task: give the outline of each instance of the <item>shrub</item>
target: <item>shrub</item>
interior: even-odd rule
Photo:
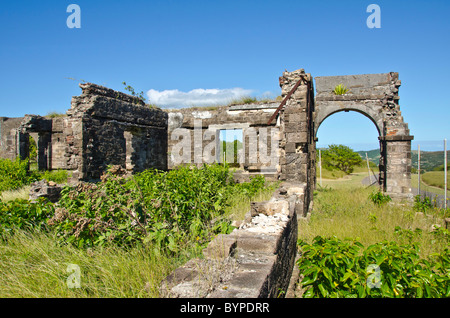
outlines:
[[[392,201],[391,197],[388,195],[384,194],[380,191],[379,190],[375,192],[373,192],[369,195],[369,199],[375,204],[379,206],[380,206],[388,202]]]
[[[69,175],[69,173],[65,170],[53,170],[49,171],[37,172],[39,179],[44,179],[48,181],[52,181],[60,184],[65,183],[67,182]]]
[[[246,191],[250,196],[264,187],[265,181],[263,177],[253,178],[249,184],[235,185],[228,167],[218,164],[199,168],[180,167],[168,172],[148,170],[126,179],[109,174],[103,175],[101,183],[80,185],[76,188],[65,187],[54,216],[49,222],[56,230],[64,241],[71,242],[80,247],[107,244],[111,243],[121,246],[150,243],[159,248],[167,248],[174,253],[190,242],[200,246],[209,242],[212,236],[218,233],[228,233],[232,228],[229,220],[224,216],[229,203],[229,198],[237,191]]]
[[[301,256],[297,264],[304,277],[300,283],[305,290],[304,297],[312,298],[321,297],[370,297],[400,297],[404,298],[429,297],[450,297],[450,279],[449,275],[450,259],[450,252],[447,247],[442,254],[433,254],[427,259],[421,259],[418,254],[419,248],[417,244],[407,245],[399,245],[395,242],[386,241],[371,245],[364,249],[363,245],[356,241],[341,241],[335,237],[327,238],[316,236],[311,244],[299,240]]]
[[[36,202],[32,203],[27,200],[18,199],[6,202],[0,201],[0,235],[3,236],[6,234],[11,233],[16,229],[39,228],[46,227],[47,219],[53,216],[54,212],[54,205],[45,198],[39,198]]]
[[[13,161],[6,159],[0,159],[0,192],[6,190],[11,190],[19,188],[24,185],[28,184],[38,179],[36,175],[28,172],[28,159],[20,160],[20,158],[17,158]]]
[[[422,199],[420,195],[416,195],[414,198],[414,204],[413,206],[414,210],[418,211],[419,212],[426,212],[433,207],[431,200],[429,197],[425,197]]]

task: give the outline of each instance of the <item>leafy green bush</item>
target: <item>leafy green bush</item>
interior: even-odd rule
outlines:
[[[245,195],[249,198],[251,198],[256,195],[259,191],[265,187],[265,185],[266,181],[264,176],[262,175],[258,175],[250,177],[250,182],[240,183],[235,185],[234,187],[234,191],[239,192]]]
[[[44,198],[39,198],[36,203],[31,203],[27,200],[21,200],[19,199],[6,202],[0,201],[0,236],[10,233],[16,229],[26,229],[32,227],[34,228],[39,227],[41,228],[46,226],[48,218],[52,217],[54,213],[54,207],[52,203]]]
[[[75,188],[65,187],[54,217],[49,222],[64,240],[79,246],[90,246],[111,243],[118,245],[129,245],[150,243],[159,248],[166,248],[175,253],[186,244],[192,242],[200,246],[208,242],[215,233],[228,233],[232,228],[229,221],[224,215],[230,197],[237,191],[247,191],[250,196],[264,186],[265,180],[260,177],[255,178],[248,184],[234,184],[231,174],[227,166],[219,165],[205,166],[201,168],[180,167],[168,172],[148,170],[126,179],[109,174],[105,175],[99,184],[82,184]]]
[[[372,192],[369,196],[369,199],[375,204],[379,206],[380,206],[388,202],[392,201],[391,197],[388,195],[383,194],[381,191],[374,191],[376,192]]]
[[[54,230],[62,243],[71,243],[79,247],[88,247],[98,245],[113,244],[117,246],[130,246],[138,244],[149,244],[159,249],[167,249],[172,252],[180,251],[189,244],[200,247],[209,242],[212,236],[218,233],[227,233],[232,229],[231,222],[225,214],[231,197],[239,192],[251,197],[260,191],[265,185],[264,176],[257,176],[248,183],[235,184],[228,166],[215,164],[199,168],[181,167],[168,172],[150,170],[125,178],[108,173],[102,176],[102,181],[96,184],[90,183],[80,183],[75,187],[65,186],[61,193],[61,199],[54,205],[44,200],[34,203],[24,200],[11,201],[0,205],[2,232],[7,232],[14,228],[21,228],[25,225],[29,226],[47,224],[49,229]]]
[[[365,249],[363,245],[356,241],[341,241],[335,237],[327,238],[316,236],[311,244],[299,240],[301,256],[297,263],[303,278],[300,286],[305,289],[304,297],[314,298],[319,297],[366,297],[370,298],[379,297],[400,297],[404,298],[427,297],[450,297],[450,252],[448,248],[441,254],[434,253],[427,259],[421,259],[418,254],[419,248],[417,244],[399,246],[396,242],[390,242],[386,241],[371,245]]]
[[[21,158],[17,158],[13,161],[6,159],[0,159],[0,192],[6,190],[11,190],[19,188],[24,185],[28,184],[37,180],[38,179],[36,175],[28,172],[28,159],[22,160],[19,159]]]
[[[431,200],[429,197],[425,197],[422,199],[420,195],[416,195],[414,198],[414,204],[413,206],[414,210],[418,211],[419,212],[426,212],[433,207]]]

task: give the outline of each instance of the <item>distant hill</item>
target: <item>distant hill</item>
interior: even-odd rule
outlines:
[[[361,159],[366,160],[366,152],[370,162],[371,161],[374,163],[378,166],[379,164],[379,160],[381,156],[380,154],[380,150],[378,149],[373,149],[375,150],[365,151],[355,151],[363,158]]]
[[[435,152],[427,151],[421,151],[421,171],[432,171],[433,169],[444,165],[444,151],[433,151]],[[378,149],[367,151],[357,151],[358,154],[365,160],[366,156],[366,152],[370,161],[378,165],[380,157],[380,150]],[[412,168],[417,170],[418,156],[418,151],[413,149],[411,154],[412,160]],[[449,157],[450,151],[447,151],[448,159]]]

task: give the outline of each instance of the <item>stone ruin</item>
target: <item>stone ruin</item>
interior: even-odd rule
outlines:
[[[283,181],[268,202],[252,202],[250,210],[242,224],[230,234],[217,236],[203,252],[204,258],[191,260],[173,272],[161,283],[160,292],[164,297],[292,297],[296,295],[295,286],[299,273],[295,269],[298,218],[307,217],[310,210],[316,181],[316,146],[318,129],[325,119],[340,111],[356,111],[369,118],[378,129],[380,148],[380,189],[396,200],[411,200],[411,136],[400,112],[398,90],[401,83],[397,73],[315,77],[316,95],[314,95],[313,77],[301,69],[291,72],[284,72],[279,79],[282,101],[217,107],[164,110],[148,107],[138,98],[91,83],[81,84],[82,94],[72,98],[71,107],[64,116],[53,118],[31,115],[20,118],[0,117],[0,158],[28,158],[30,134],[37,142],[37,161],[39,169],[65,169],[71,173],[70,183],[79,183],[99,180],[108,167],[121,174],[130,174],[150,168],[168,170],[184,164],[197,165],[231,160],[241,171],[234,176],[237,181],[248,180],[250,176],[262,174],[271,179]],[[61,189],[61,185],[51,184],[44,180],[32,186],[31,200],[43,196],[55,201]],[[242,137],[241,146],[235,149],[227,157],[228,147],[222,147],[221,134],[228,131],[239,131]],[[346,94],[337,95],[332,92],[338,84],[344,84],[349,90]]]
[[[261,174],[273,179],[305,183],[305,213],[307,213],[316,181],[316,135],[319,127],[326,118],[339,111],[356,111],[371,119],[378,130],[381,156],[380,163],[380,188],[395,199],[411,199],[411,136],[400,112],[398,91],[401,84],[397,73],[315,77],[316,95],[314,91],[313,77],[301,69],[291,72],[284,72],[279,80],[283,102],[258,103],[204,108],[191,108],[168,110],[148,107],[136,97],[91,83],[79,84],[83,94],[72,98],[71,107],[64,116],[50,118],[34,115],[26,115],[20,118],[0,117],[0,157],[12,159],[19,157],[23,159],[29,156],[29,135],[33,136],[37,143],[37,160],[39,169],[65,169],[71,173],[71,182],[98,180],[109,165],[120,165],[130,174],[150,168],[167,170],[183,164],[201,165],[205,163],[222,162],[220,132],[235,130],[242,134],[242,146],[234,156],[235,162],[242,172],[236,175],[237,180],[246,180],[250,175]],[[349,90],[345,95],[334,95],[333,90],[337,84],[344,84]]]

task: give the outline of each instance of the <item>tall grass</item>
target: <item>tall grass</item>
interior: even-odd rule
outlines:
[[[315,192],[313,210],[309,219],[299,221],[299,238],[310,241],[317,235],[325,237],[335,236],[341,239],[355,239],[367,246],[386,240],[398,242],[402,244],[416,242],[421,245],[421,252],[424,256],[436,251],[440,251],[449,245],[446,241],[437,241],[431,233],[434,224],[443,225],[443,214],[438,210],[430,211],[427,215],[417,214],[410,205],[395,203],[389,203],[379,206],[375,205],[368,197],[376,189],[372,187],[368,188],[362,187],[360,181],[364,175],[357,174],[354,179],[358,180],[329,183]],[[418,228],[423,231],[412,238],[399,235],[395,227],[413,231]]]
[[[95,245],[88,248],[77,248],[70,244],[62,243],[56,231],[41,229],[14,230],[0,237],[0,293],[0,297],[5,298],[17,297],[74,298],[78,297],[113,298],[160,297],[159,290],[160,283],[168,274],[191,258],[198,257],[199,249],[188,244],[176,253],[166,253],[155,245],[149,244],[140,244],[128,247],[109,244],[102,246]],[[241,192],[236,192],[225,212],[227,217],[236,220],[242,219],[245,213],[249,211],[251,201],[261,201],[269,199],[278,183],[267,183],[264,189],[257,191],[257,183],[249,187],[241,187]],[[67,269],[72,263],[80,268],[80,288],[74,288],[66,281],[73,273]]]
[[[52,234],[33,231],[16,231],[13,236],[0,238],[0,297],[4,298],[15,297],[37,298],[84,297],[159,297],[158,288],[160,281],[174,269],[182,263],[186,254],[175,258],[156,253],[149,247],[139,247],[126,249],[117,247],[97,247],[89,249],[79,249],[66,244],[62,246],[56,243],[58,239]],[[67,270],[70,263],[80,267],[80,288],[71,288],[67,281],[72,272]]]

